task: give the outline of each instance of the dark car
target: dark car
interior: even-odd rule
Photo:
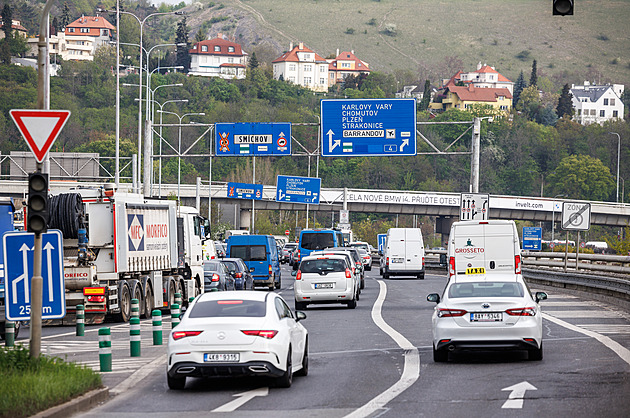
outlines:
[[[280,253],[280,260],[282,264],[284,264],[289,263],[291,258],[291,254],[297,247],[297,243],[286,243],[282,248],[281,252]]]
[[[225,258],[221,260],[227,267],[229,272],[234,279],[235,283],[235,290],[253,290],[253,277],[250,271],[247,266],[241,258]]]
[[[204,263],[204,292],[210,292],[213,288],[221,291],[230,290],[235,290],[235,281],[225,264],[224,264],[219,260],[206,260]]]

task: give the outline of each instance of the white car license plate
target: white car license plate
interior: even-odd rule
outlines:
[[[402,258],[392,258],[391,261],[393,263],[403,263],[404,261],[404,259]]]
[[[313,286],[315,286],[315,289],[331,289],[335,286],[334,285],[333,283],[317,283]]]
[[[204,362],[239,362],[240,358],[240,353],[204,353]]]
[[[470,313],[470,322],[502,322],[503,318],[502,312],[484,312],[482,313]]]

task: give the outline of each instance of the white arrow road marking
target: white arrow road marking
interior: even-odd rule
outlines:
[[[53,296],[54,298],[53,289],[53,275],[51,255],[52,250],[54,250],[54,246],[49,242],[45,245],[43,250],[47,252],[47,265],[48,273],[47,271],[48,277],[48,298],[49,302],[53,302]]]
[[[262,396],[267,396],[269,391],[268,387],[262,387],[264,388],[259,388],[246,392],[238,394],[232,395],[239,398],[234,400],[211,411],[212,412],[232,412],[249,401],[255,397]]]
[[[409,145],[409,138],[405,138],[407,139],[403,139],[402,144],[400,148],[400,151],[403,152],[403,148],[407,145]]]
[[[526,381],[522,382],[502,389],[502,391],[512,391],[509,395],[508,400],[503,404],[502,408],[507,409],[521,409],[523,406],[523,400],[526,390],[536,390],[538,389]]]
[[[334,133],[331,128],[329,130],[327,133],[329,141],[329,152],[332,152],[337,146],[341,146],[341,140],[333,140]]]

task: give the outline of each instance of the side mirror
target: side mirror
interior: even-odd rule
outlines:
[[[307,318],[307,316],[304,312],[300,311],[296,311],[296,321],[300,321]]]
[[[438,303],[440,302],[440,298],[439,294],[435,293],[434,293],[427,295],[427,301],[431,302]]]
[[[292,270],[291,272],[291,276],[295,277],[297,274],[297,270]]]
[[[545,292],[536,292],[535,294],[535,298],[537,303],[543,300],[546,300],[548,296]]]

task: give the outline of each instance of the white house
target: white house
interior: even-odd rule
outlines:
[[[226,79],[243,79],[246,77],[247,55],[249,55],[242,50],[241,45],[223,38],[220,33],[216,38],[199,42],[194,45],[189,51],[191,57],[191,61],[189,75],[194,75],[216,77],[220,77]]]
[[[454,76],[449,79],[443,79],[443,85],[445,88],[455,86],[457,82],[462,82],[467,85],[471,84],[476,88],[495,88],[493,89],[507,88],[512,95],[514,83],[501,74],[493,67],[489,66],[486,64],[482,65],[479,61],[476,71],[466,72],[459,71]]]
[[[275,79],[283,79],[292,83],[298,84],[317,92],[328,92],[329,78],[328,74],[329,68],[329,63],[323,58],[300,42],[297,46],[290,45],[290,51],[285,53],[281,56],[273,61],[273,75]]]
[[[609,84],[600,86],[592,85],[586,80],[583,85],[572,85],[570,91],[572,95],[572,104],[575,111],[573,116],[573,120],[584,125],[595,123],[601,124],[607,120],[620,119],[624,119],[624,105],[621,99],[624,89],[624,85],[618,84]]]

